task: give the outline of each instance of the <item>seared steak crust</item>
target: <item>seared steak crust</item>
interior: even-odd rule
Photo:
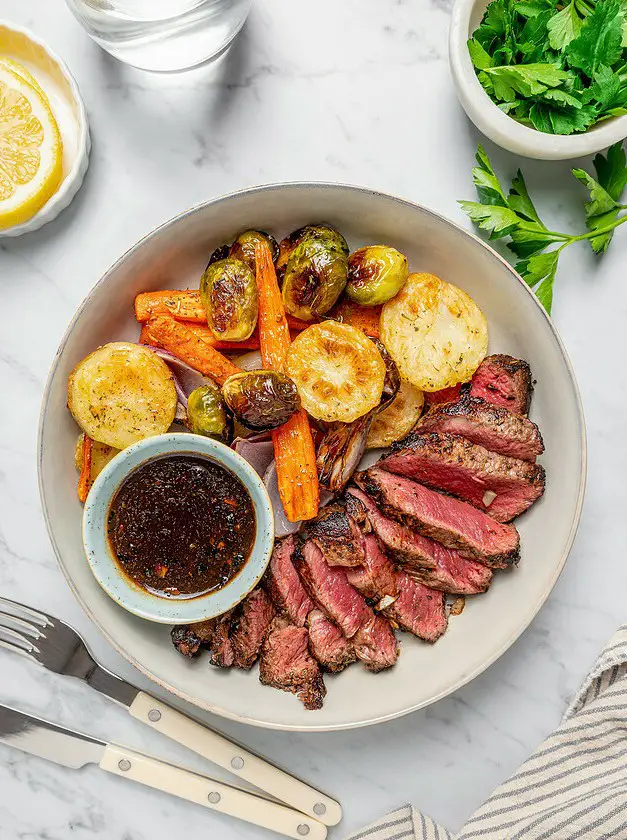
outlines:
[[[296,694],[308,710],[321,709],[326,691],[319,665],[310,654],[308,646],[308,631],[303,627],[296,627],[283,617],[277,617],[273,621],[261,651],[259,678],[262,684],[272,686]]]
[[[196,656],[205,642],[204,640],[203,625],[207,625],[210,622],[203,622],[198,625],[179,625],[172,627],[171,632],[172,643],[179,653],[189,658]]]
[[[545,450],[541,434],[537,425],[521,414],[517,414],[479,398],[464,395],[458,401],[434,406],[420,420],[417,429],[420,433],[429,432],[444,433],[462,436],[473,443],[480,445],[493,452],[532,462]]]
[[[500,522],[508,522],[526,510],[543,494],[545,486],[545,472],[542,466],[492,452],[457,435],[412,433],[394,446],[391,454],[382,458],[376,466],[391,472],[408,477],[425,485],[446,492],[472,504]],[[484,499],[486,491],[497,495],[492,500]]]
[[[481,398],[496,405],[506,408],[513,412],[526,415],[529,409],[533,387],[530,367],[527,362],[504,354],[497,354],[486,357],[472,377],[470,392],[471,396]]]
[[[262,588],[257,588],[246,598],[241,607],[230,637],[234,655],[234,666],[249,670],[258,657],[263,643],[275,614],[275,610],[266,592]]]
[[[331,504],[324,508],[316,519],[307,524],[305,534],[313,539],[324,555],[327,562],[333,566],[355,566],[360,564],[363,560],[364,553],[361,544],[361,535],[357,525],[348,514],[343,506],[338,504]]]
[[[466,503],[429,489],[413,481],[377,468],[372,468],[355,475],[356,483],[375,501],[384,514],[449,548],[456,549],[465,557],[477,560],[493,568],[503,568],[518,562],[519,557],[519,536],[514,526],[499,523],[481,511]]]
[[[311,653],[318,662],[323,671],[334,673],[340,672],[357,660],[352,642],[344,637],[340,629],[320,610],[314,608],[309,614],[307,622],[309,633],[309,648]]]
[[[296,550],[296,538],[292,535],[280,541],[276,541],[270,562],[264,578],[264,584],[269,594],[271,599],[278,611],[286,614],[295,626],[304,626],[308,616],[314,605],[304,588],[293,562]]]
[[[413,577],[429,587],[453,594],[471,595],[486,591],[492,579],[492,570],[476,561],[465,558],[457,551],[448,548],[433,540],[414,532],[398,522],[384,516],[370,498],[358,488],[350,488],[347,494],[347,506],[352,504],[359,505],[367,518],[374,532],[395,561],[404,568]]]

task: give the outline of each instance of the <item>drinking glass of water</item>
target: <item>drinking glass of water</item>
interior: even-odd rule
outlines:
[[[104,49],[119,60],[143,69],[166,72],[187,69],[216,58],[226,51],[243,25],[250,9],[251,0],[66,0],[72,12],[91,37]]]

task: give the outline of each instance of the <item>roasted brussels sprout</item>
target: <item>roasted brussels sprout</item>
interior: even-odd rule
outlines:
[[[346,288],[346,295],[356,303],[366,306],[373,306],[385,303],[396,295],[405,283],[408,276],[408,262],[406,257],[394,248],[381,245],[362,247],[350,255],[348,263],[348,282]]]
[[[229,256],[231,246],[224,244],[219,246],[213,251],[211,255],[208,263],[207,268],[211,265],[218,261],[225,259]]]
[[[265,241],[270,248],[273,262],[276,263],[279,255],[279,247],[274,237],[266,232],[257,230],[248,230],[241,233],[237,238],[231,247],[229,253],[230,256],[241,260],[247,264],[254,273],[255,269],[255,244],[260,241]]]
[[[286,246],[286,239],[281,243],[282,255],[287,257],[282,274],[283,278],[282,294],[285,307],[288,313],[307,321],[324,314],[332,307],[344,289],[347,281],[348,267],[348,246],[342,235],[328,225],[309,225],[289,235]]]
[[[205,271],[200,281],[200,297],[207,313],[208,325],[217,340],[242,341],[248,339],[253,332],[257,322],[258,306],[257,288],[254,273],[244,261],[231,257],[211,264]]]
[[[188,396],[187,417],[186,425],[191,432],[197,434],[216,439],[226,443],[230,440],[232,428],[232,421],[227,412],[220,388],[216,385],[208,383],[197,388]]]
[[[289,377],[277,372],[265,370],[255,370],[248,372],[244,371],[233,375],[227,379],[223,386],[223,395],[228,406],[235,416],[242,424],[255,431],[263,431],[276,428],[286,422],[300,407],[300,400],[295,384]]]

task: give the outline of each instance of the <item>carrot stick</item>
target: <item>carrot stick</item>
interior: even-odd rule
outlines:
[[[204,375],[212,378],[221,385],[225,382],[228,377],[241,370],[213,347],[205,342],[183,323],[176,320],[171,316],[157,315],[149,320],[142,332],[148,343],[156,345],[172,353]]]
[[[92,460],[93,440],[87,434],[83,433],[82,442],[81,459],[81,470],[78,483],[78,489],[77,489],[79,501],[85,503],[91,484],[91,472]]]
[[[258,350],[260,345],[258,335],[255,333],[248,339],[241,341],[224,341],[216,339],[207,325],[200,324],[189,322],[185,322],[186,327],[205,342],[219,350],[231,352],[253,350]]]
[[[317,515],[319,504],[319,486],[314,445],[308,418],[302,408],[284,424],[272,432],[279,493],[288,520],[292,522],[311,519]],[[265,242],[258,242],[255,247],[256,275],[259,300],[259,313],[258,320],[261,355],[264,368],[283,371],[287,352],[291,341],[288,323],[269,248]]]

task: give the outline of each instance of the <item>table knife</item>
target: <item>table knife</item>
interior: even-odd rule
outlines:
[[[102,741],[6,706],[0,704],[0,742],[25,752],[73,769],[79,769],[88,764],[96,764],[103,770],[198,804],[210,809],[245,821],[297,840],[325,840],[327,833],[325,825],[295,810],[261,796],[122,746]]]

